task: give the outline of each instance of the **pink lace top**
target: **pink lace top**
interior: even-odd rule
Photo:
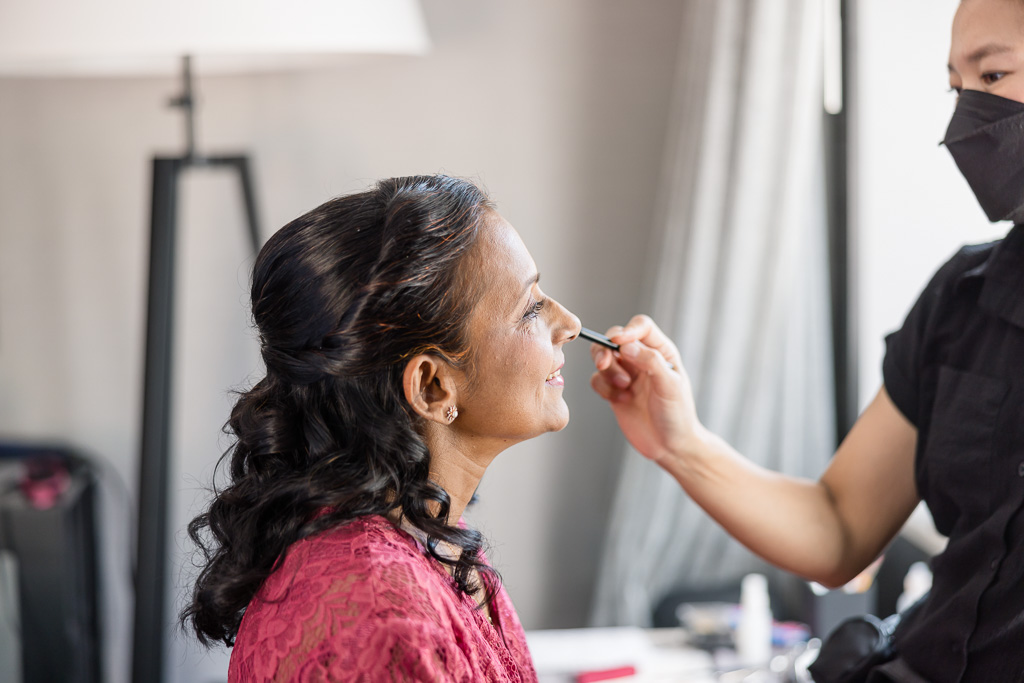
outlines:
[[[273,682],[313,683],[347,681],[533,682],[537,680],[521,625],[505,589],[500,588],[490,607],[494,624],[489,623],[485,611],[476,609],[476,601],[456,590],[454,580],[438,562],[425,555],[422,545],[382,517],[367,517],[292,544],[282,565],[268,578],[247,607],[229,663],[228,683]]]

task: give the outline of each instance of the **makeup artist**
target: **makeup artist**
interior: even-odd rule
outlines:
[[[577,338],[580,320],[541,290],[535,263],[515,230],[473,183],[443,175],[385,179],[367,191],[334,199],[290,222],[271,237],[256,259],[250,296],[267,374],[239,396],[227,426],[236,440],[222,460],[228,470],[207,511],[192,522],[188,531],[203,553],[202,570],[181,619],[203,643],[233,645],[228,682],[397,681],[531,683],[537,680],[520,622],[499,577],[483,555],[484,536],[462,523],[462,515],[490,462],[512,444],[563,428],[570,417],[562,393],[563,344]]]
[[[754,465],[701,425],[678,349],[647,316],[607,332],[622,347],[618,353],[592,345],[596,367],[591,386],[609,403],[630,443],[676,478],[689,495],[737,539],[774,565],[830,586],[841,586],[868,566],[895,536],[921,498],[927,503],[939,531],[950,538],[947,550],[933,561],[934,583],[927,601],[896,633],[897,659],[873,670],[868,681],[1024,681],[1024,43],[1024,0],[963,0],[954,19],[948,78],[959,96],[944,142],[990,220],[1015,223],[1002,241],[963,248],[938,270],[898,331],[887,337],[882,387],[850,431],[818,482],[785,476]]]

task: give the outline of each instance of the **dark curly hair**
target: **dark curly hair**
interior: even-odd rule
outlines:
[[[492,206],[485,194],[471,182],[442,175],[386,179],[369,191],[333,199],[281,228],[263,247],[254,265],[251,294],[253,318],[259,334],[267,375],[239,397],[225,428],[236,440],[217,465],[229,464],[230,482],[215,494],[208,510],[189,523],[188,533],[205,558],[190,601],[180,615],[182,626],[190,626],[203,644],[234,643],[246,606],[295,541],[362,516],[396,514],[422,534],[431,557],[452,567],[458,588],[471,596],[483,589],[490,599],[496,581],[474,582],[472,570],[498,577],[479,559],[483,538],[478,532],[453,525],[448,494],[428,478],[430,453],[418,429],[420,419],[404,399],[402,376],[408,358],[432,352],[457,367],[469,369],[466,321],[478,295],[459,267],[476,240],[480,223]],[[462,549],[456,559],[436,550],[440,540]]]

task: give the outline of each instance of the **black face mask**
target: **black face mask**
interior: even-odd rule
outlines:
[[[943,141],[990,221],[1012,220],[1016,223],[1024,222],[1024,103],[979,91],[963,90]]]

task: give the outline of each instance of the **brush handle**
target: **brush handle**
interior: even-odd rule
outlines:
[[[582,327],[578,336],[587,340],[615,351],[620,351],[620,346],[611,341],[608,337],[604,335],[584,327]],[[675,366],[667,361],[665,362],[670,370],[675,370]]]
[[[606,336],[584,327],[582,327],[579,334],[580,337],[615,351],[619,350],[619,345],[614,343]]]

